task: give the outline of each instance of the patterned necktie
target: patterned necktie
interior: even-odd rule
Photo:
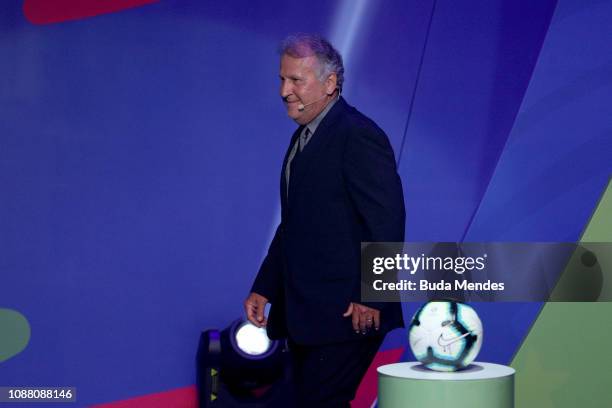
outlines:
[[[295,144],[289,159],[286,170],[285,175],[287,187],[287,194],[288,196],[291,176],[295,168],[295,164],[297,159],[301,152],[304,148],[306,144],[309,140],[311,133],[307,127],[306,129],[298,138]]]
[[[300,137],[299,144],[299,152],[303,151],[303,150],[305,146],[308,142],[310,138],[311,133],[308,127],[305,131]]]

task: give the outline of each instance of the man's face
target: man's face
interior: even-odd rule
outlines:
[[[318,77],[319,67],[319,63],[315,55],[301,58],[295,58],[285,54],[281,56],[280,75],[281,84],[280,89],[280,94],[284,101],[287,111],[288,116],[301,125],[307,124],[315,118],[325,107],[332,98],[333,93],[335,89],[335,74],[332,74],[321,82]],[[300,111],[301,104],[304,105],[304,109]]]

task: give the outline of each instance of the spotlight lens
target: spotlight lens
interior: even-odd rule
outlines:
[[[255,356],[263,354],[267,352],[271,345],[271,341],[267,336],[265,328],[259,328],[248,322],[244,322],[238,329],[235,336],[237,345],[244,353]]]

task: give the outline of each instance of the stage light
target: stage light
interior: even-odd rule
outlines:
[[[250,356],[260,356],[269,351],[272,345],[271,341],[267,336],[265,328],[259,328],[248,322],[243,322],[237,329],[234,338],[238,349]]]
[[[290,407],[291,390],[289,386],[290,368],[289,354],[285,342],[271,341],[267,336],[265,329],[256,327],[249,322],[238,319],[221,332],[214,329],[205,331],[201,334],[197,357],[197,383],[200,408],[230,408],[247,407],[251,408],[276,407]]]

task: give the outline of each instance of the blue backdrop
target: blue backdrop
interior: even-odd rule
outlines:
[[[290,32],[318,32],[328,37],[346,57],[345,98],[387,131],[398,159],[407,205],[407,240],[575,241],[589,217],[612,171],[612,138],[609,109],[612,104],[612,63],[610,49],[612,6],[610,2],[569,0],[560,1],[492,0],[465,3],[448,0],[406,1],[228,1],[167,0],[119,12],[49,24],[33,24],[24,16],[22,0],[5,0],[0,15],[0,306],[18,311],[28,319],[32,332],[29,346],[20,354],[0,364],[0,385],[72,385],[79,388],[79,404],[100,403],[194,384],[194,358],[200,330],[225,326],[242,313],[242,304],[278,221],[278,179],[283,154],[295,125],[286,117],[279,95],[277,43]],[[540,304],[486,305],[479,308],[488,334],[480,359],[508,363],[539,311]],[[389,336],[383,349],[405,346],[405,333],[398,331]],[[406,305],[408,320],[416,305]]]

